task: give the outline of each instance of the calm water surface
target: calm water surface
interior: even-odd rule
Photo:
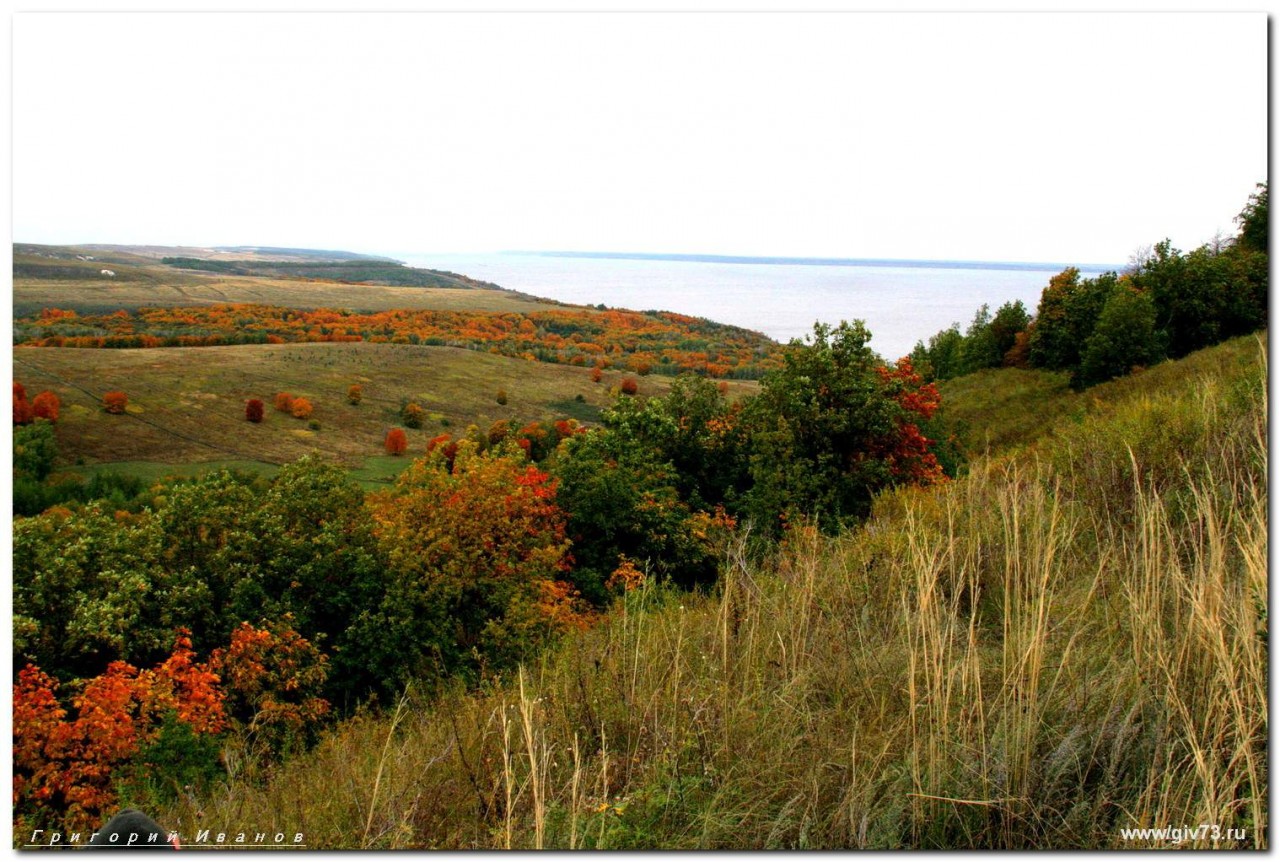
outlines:
[[[575,303],[643,310],[668,310],[749,328],[782,342],[811,333],[814,321],[835,324],[842,320],[863,319],[872,334],[871,346],[890,360],[909,353],[915,343],[958,321],[965,329],[982,303],[989,303],[992,311],[1007,301],[1020,300],[1034,313],[1040,293],[1056,270],[980,269],[969,263],[957,268],[868,265],[813,265],[558,257],[533,254],[499,253],[464,255],[400,255],[409,265],[452,271],[540,297]],[[1082,273],[1098,272],[1100,267],[1081,267]]]

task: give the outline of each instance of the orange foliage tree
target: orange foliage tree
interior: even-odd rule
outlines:
[[[103,399],[104,410],[110,414],[118,415],[126,412],[128,401],[128,396],[124,391],[114,390],[104,394]]]
[[[388,431],[384,440],[384,447],[387,453],[391,455],[401,455],[407,450],[407,439],[404,431],[399,428],[393,428]]]
[[[358,406],[362,402],[363,392],[361,384],[353,384],[348,388],[347,395],[348,403],[354,406]]]
[[[328,675],[327,657],[293,629],[292,615],[286,614],[283,619],[256,627],[245,622],[233,631],[229,648],[214,650],[208,665],[222,678],[227,691],[227,705],[230,712],[262,744],[275,751],[304,743],[330,709],[330,703],[319,696]]]
[[[313,412],[313,406],[309,400],[303,397],[293,398],[291,403],[289,412],[296,418],[301,419],[309,418]]]
[[[274,405],[275,409],[281,412],[289,413],[292,411],[293,397],[289,392],[278,392],[274,398]]]
[[[637,394],[638,390],[638,383],[633,377],[625,377],[620,384],[620,392],[629,396],[633,396]]]
[[[31,407],[34,417],[46,419],[51,422],[56,422],[60,414],[60,398],[51,391],[43,391],[36,395],[31,403]]]
[[[528,647],[590,614],[572,586],[563,582],[570,568],[564,514],[555,503],[556,481],[529,463],[510,444],[500,444],[481,453],[475,441],[460,440],[450,468],[443,444],[402,472],[393,490],[371,495],[369,503],[377,532],[383,541],[403,598],[397,603],[402,612],[387,627],[403,629],[406,635],[434,626],[440,634],[436,647],[450,662],[467,662],[474,648],[498,663],[517,660]],[[415,620],[408,612],[414,610],[425,619]]]
[[[166,719],[174,719],[196,734],[216,735],[226,727],[224,700],[217,677],[208,664],[195,663],[188,632],[179,630],[172,655],[153,669],[140,671],[123,661],[112,662],[104,673],[85,682],[78,696],[72,698],[73,720],[56,695],[59,684],[33,664],[21,670],[13,690],[14,806],[22,826],[61,825],[68,829],[92,829],[116,804],[115,780],[121,768],[158,737]]]

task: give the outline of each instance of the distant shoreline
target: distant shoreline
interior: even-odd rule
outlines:
[[[851,267],[858,266],[1029,271],[1058,272],[1072,265],[1083,272],[1119,271],[1122,266],[1114,264],[1077,264],[1034,262],[1009,262],[902,259],[748,256],[701,254],[618,252],[540,251],[510,250],[498,254],[562,258],[613,259],[768,265],[839,266]]]

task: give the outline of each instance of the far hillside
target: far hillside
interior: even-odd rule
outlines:
[[[152,306],[200,306],[231,303],[253,303],[301,309],[338,308],[369,312],[397,309],[496,312],[544,310],[563,307],[559,302],[543,300],[452,273],[405,267],[397,261],[356,255],[348,252],[314,252],[309,256],[297,249],[210,249],[146,246],[48,246],[15,243],[13,263],[13,310],[16,317],[37,315],[47,308],[70,309],[82,314],[103,314]]]

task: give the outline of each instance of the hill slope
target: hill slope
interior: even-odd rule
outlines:
[[[1268,837],[1266,361],[1259,340],[1246,338],[1164,367],[1161,388],[1144,377],[1090,392],[1087,410],[1044,429],[1018,432],[1036,443],[1012,454],[977,459],[964,479],[928,490],[908,489],[881,498],[869,523],[832,540],[798,528],[767,564],[753,563],[734,546],[717,595],[701,598],[648,588],[632,594],[606,624],[572,639],[514,679],[493,680],[479,692],[409,700],[395,718],[361,716],[336,729],[314,750],[269,775],[248,764],[229,787],[161,812],[163,822],[185,831],[238,824],[304,833],[309,847],[613,847],[617,848],[916,847],[1084,848],[1170,846],[1169,840],[1125,835],[1125,828],[1208,823],[1222,833],[1180,838],[1181,846],[1264,847]]]
[[[280,464],[314,451],[351,466],[381,454],[386,429],[398,424],[403,401],[416,401],[429,412],[422,430],[408,430],[410,455],[421,454],[430,438],[446,430],[458,432],[475,422],[483,431],[495,420],[527,421],[566,418],[592,423],[611,399],[610,391],[625,375],[606,370],[600,383],[592,383],[589,369],[527,361],[456,348],[364,343],[318,343],[153,349],[149,350],[19,349],[14,352],[15,376],[33,392],[50,388],[63,400],[62,416],[55,429],[64,462],[152,462],[174,464],[232,459]],[[309,430],[307,423],[270,409],[274,394],[283,391],[310,399],[320,430]],[[101,394],[114,389],[125,390],[130,400],[129,414],[110,417],[101,411]],[[268,404],[267,420],[257,426],[244,421],[244,403],[256,397]],[[640,394],[658,394],[670,384],[657,376],[643,379]],[[347,404],[346,389],[359,382],[364,390],[360,406]],[[734,381],[734,391],[751,391],[755,384]],[[507,404],[497,404],[497,391],[505,390]]]

